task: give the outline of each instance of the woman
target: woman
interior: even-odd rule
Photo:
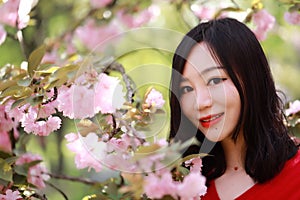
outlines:
[[[187,33],[179,45],[173,59],[173,70],[171,82],[171,130],[170,139],[179,140],[186,140],[194,136],[201,142],[200,146],[191,145],[183,155],[202,152],[212,155],[204,158],[202,172],[207,178],[208,188],[207,194],[201,199],[300,199],[300,154],[297,147],[290,138],[287,130],[283,123],[282,103],[278,97],[266,57],[256,37],[246,25],[234,19],[224,18],[200,24]]]

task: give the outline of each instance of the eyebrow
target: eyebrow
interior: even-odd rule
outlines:
[[[220,69],[224,69],[224,66],[212,66],[214,67],[210,67],[205,69],[201,72],[199,73],[202,75],[209,72],[213,70]]]
[[[203,75],[211,71],[218,69],[225,69],[225,67],[223,66],[213,66],[208,68],[207,68],[200,72],[200,73],[198,74]],[[189,80],[184,77],[181,77],[181,81],[187,81]]]

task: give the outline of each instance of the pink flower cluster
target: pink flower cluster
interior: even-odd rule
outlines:
[[[51,115],[56,113],[57,102],[55,101],[49,103],[44,105],[37,106],[33,106],[26,104],[20,107],[16,107],[12,108],[14,101],[10,100],[4,105],[0,105],[0,149],[6,152],[10,152],[12,151],[11,147],[11,143],[9,133],[11,131],[13,131],[13,135],[16,140],[19,136],[19,133],[17,129],[20,124],[24,129],[25,132],[30,133],[41,136],[48,136],[52,132],[59,129],[61,125],[61,119],[56,116]]]
[[[50,115],[45,119],[41,119],[38,115],[38,110],[32,107],[31,106],[28,110],[29,112],[24,114],[24,116],[22,120],[21,121],[21,125],[27,133],[32,133],[35,135],[44,136],[48,136],[50,133],[59,129],[61,125],[61,120],[59,117]],[[40,119],[42,120],[37,120]]]
[[[92,8],[97,8],[95,9],[100,8],[101,8],[106,6],[113,2],[113,0],[90,0],[90,3]]]
[[[38,187],[39,188],[44,188],[45,186],[44,180],[45,181],[47,180],[51,177],[45,173],[47,173],[47,168],[46,170],[45,166],[40,163],[35,165],[34,165],[29,168],[27,179],[28,182]],[[42,160],[42,158],[41,156],[29,153],[27,153],[22,155],[18,158],[18,159],[15,164],[17,165],[21,165],[35,161]]]
[[[6,108],[11,107],[8,105],[0,105],[0,150],[7,152],[11,152],[12,151],[11,147],[11,143],[9,133],[9,131],[13,130],[13,135],[16,140],[19,136],[19,133],[17,129],[18,125],[19,125],[20,115],[16,116],[16,118],[13,117],[13,113],[10,113],[8,109]]]
[[[109,113],[114,113],[116,110],[121,108],[125,101],[123,89],[122,85],[120,84],[120,80],[116,77],[109,76],[103,73],[97,74],[93,83],[86,82],[88,74],[83,75],[83,77],[79,77],[76,82],[69,87],[63,86],[59,89],[59,93],[57,98],[58,104],[58,110],[63,113],[63,115],[68,117],[72,119],[80,119],[84,118],[91,117],[100,112],[104,114]]]
[[[216,14],[216,9],[211,7],[206,6],[192,5],[192,7],[191,8],[196,17],[197,17],[202,20],[209,20],[213,19],[215,12]]]
[[[0,194],[0,200],[19,200],[23,198],[20,196],[20,192],[18,191],[12,191],[11,189],[7,189],[9,190],[6,190],[5,194]]]
[[[6,0],[8,1],[4,1],[4,3],[0,4],[0,11],[1,15],[0,20],[0,45],[5,41],[6,37],[6,32],[3,27],[2,24],[8,25],[13,27],[17,27],[18,29],[22,29],[29,25],[28,24],[30,19],[30,18],[29,14],[31,10],[38,2],[38,0]]]
[[[270,14],[264,9],[263,9],[253,14],[253,22],[256,27],[253,31],[255,34],[258,40],[262,40],[266,39],[267,32],[271,29],[272,29],[275,24],[275,17]]]
[[[76,29],[75,34],[75,39],[77,38],[80,42],[85,47],[89,50],[99,52],[103,52],[107,46],[110,46],[117,43],[119,41],[118,37],[124,29],[126,30],[129,28],[136,28],[141,26],[149,22],[154,17],[158,15],[160,11],[158,7],[153,4],[146,9],[134,14],[127,13],[125,10],[118,10],[116,14],[116,18],[109,23],[105,25],[99,25],[96,20],[91,18],[87,19],[85,23],[81,26]],[[93,8],[100,8],[105,6],[111,3],[111,0],[91,0],[90,3]]]
[[[292,12],[285,12],[284,17],[285,20],[291,24],[296,25],[300,25],[300,13],[298,11],[294,11]]]
[[[159,199],[166,195],[171,195],[174,199],[187,200],[193,200],[200,199],[200,197],[206,193],[207,188],[205,185],[206,178],[201,174],[202,163],[200,158],[195,158],[195,161],[191,160],[190,163],[193,163],[193,168],[187,176],[185,176],[182,182],[172,180],[172,174],[166,170],[162,170],[155,173],[152,173],[145,177],[144,191],[149,198]]]
[[[287,108],[286,111],[285,110],[287,116],[295,114],[299,112],[300,112],[300,101],[298,100],[293,101],[295,102],[290,102],[288,110]]]
[[[99,157],[104,157],[103,155],[106,151],[106,145],[104,142],[98,141],[98,136],[94,133],[89,133],[86,137],[82,137],[77,134],[73,133],[69,133],[65,137],[68,143],[67,144],[67,148],[74,153],[75,153],[75,162],[76,166],[78,169],[89,168],[89,169],[94,168],[96,172],[98,172],[102,170],[102,165],[100,161]]]
[[[155,16],[159,13],[159,8],[154,5],[152,5],[146,9],[139,12],[140,13],[132,14],[126,13],[126,11],[125,10],[121,10],[117,12],[117,18],[122,24],[126,26],[126,28],[137,28],[147,23]]]
[[[111,45],[111,43],[113,43],[117,42],[116,39],[117,35],[120,34],[120,30],[117,25],[112,22],[110,24],[104,25],[97,25],[96,21],[93,19],[88,19],[83,26],[78,27],[75,32],[75,37],[79,39],[80,41],[87,49],[95,51],[102,52],[105,48],[108,43]]]
[[[146,98],[145,103],[149,105],[149,107],[154,107],[159,109],[162,108],[165,103],[165,99],[164,101],[162,94],[158,91],[154,89],[152,89],[149,93]]]

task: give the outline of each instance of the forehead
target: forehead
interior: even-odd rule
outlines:
[[[219,65],[213,57],[207,45],[208,44],[206,44],[202,42],[195,45],[192,49],[186,60],[183,73],[188,69],[192,68],[197,71],[200,72],[212,67],[219,66]]]

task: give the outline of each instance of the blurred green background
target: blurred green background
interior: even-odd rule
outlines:
[[[148,86],[153,85],[163,92],[165,98],[168,99],[168,88],[172,55],[180,39],[190,28],[198,23],[197,19],[189,13],[189,10],[183,6],[179,8],[176,0],[172,4],[167,1],[155,1],[160,9],[159,15],[152,20],[145,26],[151,29],[131,30],[123,35],[123,39],[120,43],[114,44],[118,47],[113,50],[114,55],[120,63],[124,65],[128,73],[132,78],[140,89],[143,90]],[[33,24],[23,30],[25,45],[26,49],[22,50],[18,42],[14,39],[8,37],[4,44],[0,46],[0,66],[4,66],[8,63],[19,65],[26,59],[24,55],[26,55],[45,41],[58,37],[69,29],[79,20],[85,15],[88,9],[88,0],[67,0],[63,1],[57,0],[40,0],[37,6],[32,12]],[[300,77],[300,26],[290,25],[284,20],[283,15],[287,10],[288,6],[279,1],[270,1],[266,0],[262,2],[267,10],[276,17],[276,25],[268,34],[267,39],[261,42],[269,60],[277,87],[285,93],[288,101],[291,100],[300,99],[300,91],[298,81]],[[65,174],[65,175],[98,180],[102,180],[106,178],[108,174],[113,174],[113,172],[107,171],[97,174],[91,170],[90,172],[86,170],[77,170],[74,163],[74,155],[67,150],[64,138],[64,134],[71,132],[76,132],[76,127],[73,120],[65,120],[64,126],[60,131],[43,138],[38,138],[32,135],[29,141],[29,151],[40,153],[45,158],[47,158],[47,167],[55,174]],[[63,191],[70,199],[74,200],[81,199],[88,194],[92,194],[95,190],[89,186],[74,181],[70,181],[55,179],[49,181],[55,186]],[[57,200],[64,199],[62,195],[55,189],[48,188],[44,191],[50,200],[54,199]],[[168,107],[166,104],[165,108],[167,112],[159,126],[164,128],[160,131],[162,138],[167,131],[168,123]],[[133,2],[122,0],[124,5],[148,6],[152,2],[146,0]],[[237,0],[235,2],[243,9],[248,9],[251,5],[251,1]],[[222,3],[232,5],[233,1],[222,1]],[[14,29],[8,29],[8,32],[14,34]],[[219,1],[209,1],[217,5]],[[150,46],[158,48],[146,48]]]

